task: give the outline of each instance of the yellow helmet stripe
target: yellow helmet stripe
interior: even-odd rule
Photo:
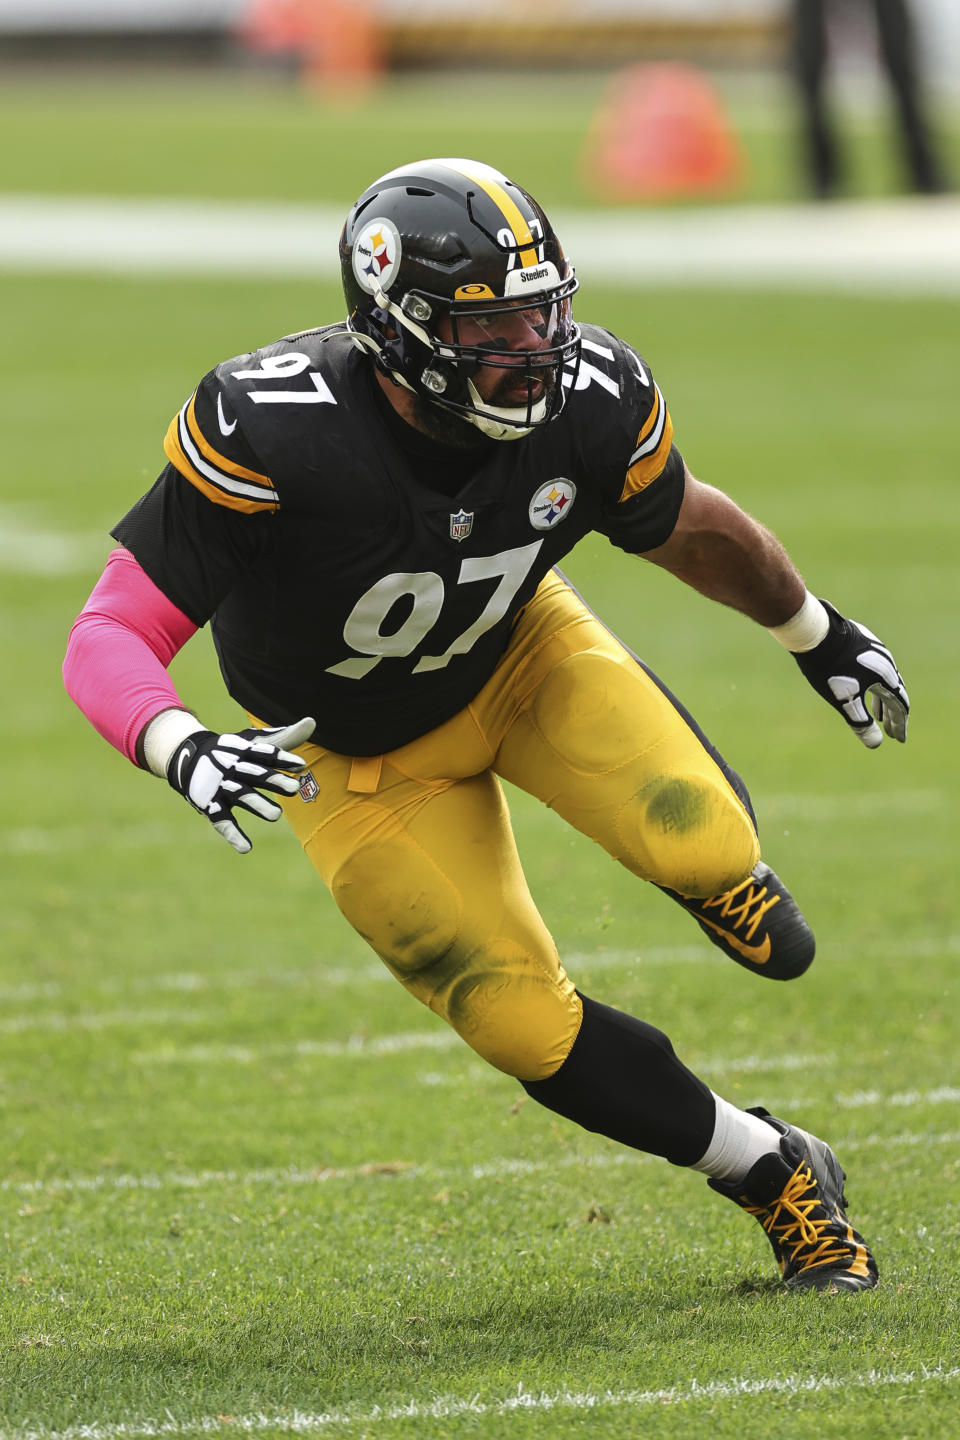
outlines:
[[[493,200],[503,215],[519,249],[521,266],[532,266],[540,263],[535,241],[528,224],[515,202],[499,181],[498,173],[490,167],[459,159],[444,161],[447,165],[475,183]]]

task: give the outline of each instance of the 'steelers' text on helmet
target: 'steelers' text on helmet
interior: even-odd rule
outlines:
[[[341,236],[340,256],[349,327],[359,342],[373,351],[382,370],[420,397],[462,417],[496,440],[518,438],[555,417],[564,401],[563,369],[569,386],[579,362],[580,336],[572,318],[571,297],[579,285],[545,213],[527,192],[487,165],[464,159],[434,159],[411,164],[388,173],[368,187],[350,211]],[[483,366],[505,371],[507,404],[484,400],[474,382]]]

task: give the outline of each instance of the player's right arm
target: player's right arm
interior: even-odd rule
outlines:
[[[112,553],[101,577],[70,633],[63,669],[67,691],[100,734],[135,763],[163,777],[241,854],[253,848],[233,815],[237,806],[272,822],[280,817],[281,809],[265,792],[295,794],[299,781],[282,771],[302,769],[303,761],[285,749],[303,743],[314,730],[312,718],[281,729],[221,734],[208,730],[182,703],[165,668],[198,627],[156,587],[131,553],[121,547]]]
[[[295,794],[297,780],[281,771],[302,769],[302,761],[284,748],[303,743],[315,728],[312,719],[272,732],[249,731],[221,734],[207,728],[184,706],[166,671],[172,658],[230,591],[239,571],[254,563],[264,543],[261,518],[277,508],[280,500],[268,477],[254,468],[252,451],[235,423],[226,418],[221,385],[213,371],[170,424],[165,445],[171,464],[113,532],[120,542],[71,631],[64,666],[65,688],[97,730],[132,762],[161,775],[242,854],[252,847],[232,816],[236,806],[273,821],[280,816],[280,806],[260,791]],[[209,434],[214,423],[223,432],[218,445]]]

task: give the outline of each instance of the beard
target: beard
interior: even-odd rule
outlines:
[[[475,425],[466,417],[435,402],[415,394],[413,408],[415,422],[434,442],[462,450],[475,449],[480,444],[489,443]],[[501,376],[489,395],[482,397],[482,403],[487,406],[518,411],[517,420],[522,426],[527,408],[546,400],[548,413],[552,410],[554,393],[557,383],[556,371],[550,366],[531,372],[525,372],[526,392],[521,400],[516,393],[517,377],[508,373]],[[530,398],[529,381],[542,381],[542,391],[536,399]]]
[[[459,414],[418,395],[414,395],[411,416],[414,424],[433,442],[453,449],[465,451],[478,448],[488,442],[472,423]]]

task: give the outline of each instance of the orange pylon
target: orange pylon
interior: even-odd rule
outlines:
[[[251,0],[239,24],[238,35],[252,49],[270,52],[291,51],[298,56],[302,82],[326,95],[342,96],[364,91],[376,80],[382,68],[383,61],[380,29],[372,0]]]
[[[598,199],[612,201],[650,200],[733,191],[740,185],[746,168],[742,149],[728,120],[721,99],[705,76],[694,68],[670,64],[630,66],[618,74],[587,135],[582,156],[583,185]]]

